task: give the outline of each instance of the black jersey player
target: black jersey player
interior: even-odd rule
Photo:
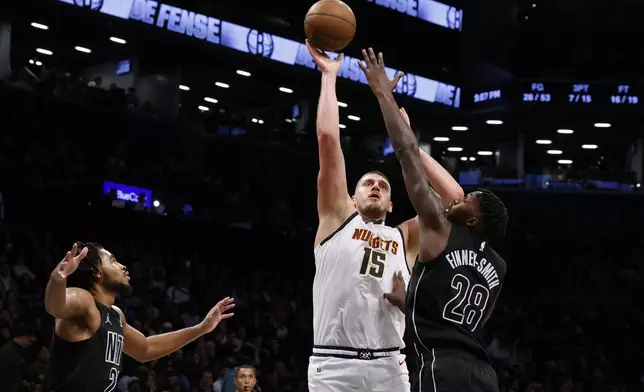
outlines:
[[[413,380],[412,391],[498,391],[497,377],[489,362],[484,347],[475,335],[489,317],[502,287],[506,269],[505,261],[489,246],[488,241],[504,237],[508,217],[505,206],[493,193],[486,190],[476,191],[454,201],[446,208],[426,182],[421,166],[416,136],[400,114],[392,93],[381,53],[376,58],[373,49],[363,52],[365,63],[360,65],[379,103],[393,147],[401,165],[408,195],[419,217],[419,254],[407,290],[405,305],[407,336],[412,337],[407,346],[413,346],[418,358],[418,370]]]
[[[235,306],[232,298],[225,298],[212,308],[203,321],[196,326],[147,338],[134,328],[128,325],[122,311],[113,305],[117,294],[131,291],[127,268],[116,260],[115,256],[98,244],[88,243],[75,245],[54,270],[46,287],[45,308],[55,319],[55,330],[50,349],[50,374],[47,384],[51,392],[110,392],[115,390],[121,366],[122,352],[142,363],[168,355],[215,328],[221,320],[231,317],[233,313],[223,313]]]

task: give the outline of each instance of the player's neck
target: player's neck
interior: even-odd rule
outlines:
[[[368,216],[360,214],[362,219],[365,223],[371,223],[369,222],[378,223],[384,223],[386,216],[386,214],[385,214],[381,216]]]
[[[115,299],[116,295],[115,293],[108,292],[99,286],[98,288],[95,288],[93,295],[95,299],[95,300],[99,302],[107,307],[111,307],[115,303]]]

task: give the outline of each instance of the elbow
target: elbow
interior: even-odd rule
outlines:
[[[411,141],[404,144],[395,150],[395,153],[398,158],[409,157],[414,157],[412,156],[420,157],[419,148],[417,141]]]

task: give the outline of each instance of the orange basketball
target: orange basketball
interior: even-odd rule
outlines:
[[[330,51],[339,51],[343,49],[351,42],[355,35],[356,31],[356,21],[354,13],[348,5],[339,0],[320,0],[309,9],[304,20],[304,28],[307,38],[312,45],[320,49]]]

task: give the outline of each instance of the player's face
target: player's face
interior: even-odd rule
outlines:
[[[451,203],[446,210],[446,218],[452,222],[463,225],[474,226],[478,223],[479,219],[478,220],[479,213],[477,195],[478,191],[467,194],[462,200],[456,200]]]
[[[238,391],[248,392],[252,391],[255,387],[256,383],[256,379],[253,369],[243,368],[239,369],[237,375],[235,379],[235,384]]]
[[[102,248],[99,253],[102,261],[101,268],[101,275],[100,282],[103,287],[109,291],[119,294],[125,294],[131,292],[130,279],[129,274],[126,267],[118,262],[115,257],[108,251]]]
[[[375,219],[381,219],[388,212],[392,212],[392,204],[390,200],[391,193],[388,181],[383,177],[375,173],[364,175],[357,185],[353,199],[356,208],[361,215]]]

